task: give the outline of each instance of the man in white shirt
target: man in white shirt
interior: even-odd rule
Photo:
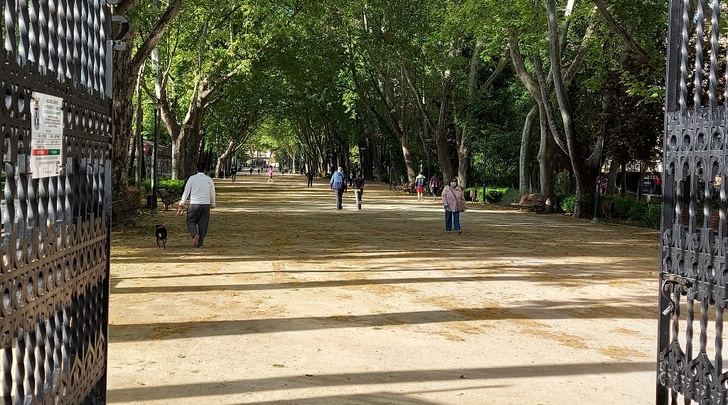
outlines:
[[[190,204],[187,215],[186,224],[191,237],[192,237],[193,247],[202,247],[208,229],[210,209],[215,207],[215,189],[214,184],[211,178],[204,174],[204,165],[198,164],[198,173],[190,177],[185,186],[184,192],[178,206],[177,213],[179,216],[184,208],[187,198],[190,198]]]

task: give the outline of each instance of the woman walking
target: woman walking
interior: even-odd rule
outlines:
[[[450,233],[453,229],[460,234],[462,233],[460,222],[460,213],[466,211],[466,205],[464,197],[463,190],[459,187],[457,178],[453,178],[448,185],[444,187],[441,197],[442,199],[445,211],[445,227],[447,232]]]
[[[440,187],[440,180],[435,173],[431,178],[429,182],[429,184],[430,190],[433,196],[433,202],[436,200],[437,194]]]
[[[268,183],[273,183],[273,181],[274,171],[273,166],[269,166],[268,173]]]

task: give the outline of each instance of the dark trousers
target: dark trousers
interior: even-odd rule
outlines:
[[[203,246],[203,241],[207,233],[209,223],[210,211],[210,204],[201,205],[195,204],[189,207],[186,221],[188,232],[193,239],[195,235],[199,235],[199,246]]]
[[[339,189],[334,191],[336,192],[337,209],[343,209],[343,197],[345,190],[346,189]]]
[[[313,177],[309,177],[308,180],[307,186],[310,187],[314,186],[313,185]]]
[[[454,224],[454,231],[460,231],[461,229],[459,218],[461,212],[452,212],[445,209],[445,221],[446,231],[450,232],[453,228]]]

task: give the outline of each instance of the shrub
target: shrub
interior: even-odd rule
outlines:
[[[660,229],[661,220],[662,208],[661,204],[647,204],[647,208],[645,212],[643,222],[644,226],[655,229]]]
[[[507,192],[509,188],[500,187],[492,188],[488,187],[485,192],[485,196],[487,201],[491,203],[498,203],[502,201],[503,197]]]
[[[579,201],[577,197],[574,195],[570,195],[562,199],[560,207],[566,213],[572,214],[574,213],[576,208]]]
[[[464,193],[467,199],[471,191],[471,190],[475,189],[477,192],[476,198],[476,202],[482,203],[484,195],[489,203],[500,203],[503,199],[504,195],[510,190],[505,187],[486,187],[484,194],[483,192],[483,187],[472,187],[464,190]]]
[[[571,195],[574,191],[574,183],[571,173],[562,171],[556,174],[555,182],[554,186],[554,190],[557,195]]]
[[[181,195],[184,191],[185,181],[176,179],[159,179],[158,189],[163,189],[167,190],[171,194]],[[150,194],[152,189],[151,184],[151,179],[145,179],[141,185],[142,189],[146,191],[146,194]]]
[[[628,219],[628,214],[634,202],[637,202],[631,198],[619,197],[614,199],[613,206],[613,213],[612,213],[615,218],[624,219]]]
[[[631,198],[623,197],[618,197],[613,200],[613,209],[612,216],[616,219],[625,220],[633,222],[640,226],[656,229],[660,228],[661,218],[661,204],[657,203],[645,203]]]
[[[185,182],[184,180],[174,179],[163,179],[159,181],[158,188],[162,189],[166,189],[168,191],[172,194],[176,194],[180,195],[184,192]]]
[[[522,194],[519,189],[516,189],[512,188],[507,190],[507,191],[503,196],[501,200],[501,204],[509,206],[515,203],[519,203],[522,196]]]
[[[645,203],[637,201],[634,201],[627,214],[627,219],[637,222],[641,222],[644,219],[647,208]]]

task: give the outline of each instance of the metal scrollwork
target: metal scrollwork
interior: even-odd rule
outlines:
[[[723,78],[728,78],[728,68],[718,60],[722,41],[719,21],[721,6],[718,1],[694,0],[671,0],[669,33],[663,173],[663,207],[662,218],[659,327],[658,404],[726,404],[728,374],[723,365],[723,334],[724,312],[728,303],[728,271],[726,258],[728,254],[728,192],[728,148],[725,135],[728,131],[728,86]]]

